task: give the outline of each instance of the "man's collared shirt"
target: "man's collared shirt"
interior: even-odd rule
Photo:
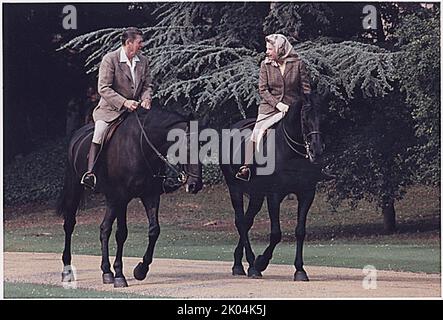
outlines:
[[[136,63],[140,61],[140,60],[137,55],[134,56],[132,60],[132,65],[130,62],[128,58],[124,49],[122,48],[121,47],[120,54],[120,62],[127,62],[125,63],[129,66],[133,83],[134,87],[135,88],[136,88],[136,84],[135,81],[136,77],[136,73],[135,66],[136,68]]]

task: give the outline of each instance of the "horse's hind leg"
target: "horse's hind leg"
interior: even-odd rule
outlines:
[[[128,235],[127,220],[127,202],[118,206],[117,220],[116,239],[117,247],[115,260],[113,265],[115,273],[114,287],[118,288],[121,287],[127,287],[128,285],[125,277],[123,273],[123,247]]]
[[[146,211],[149,223],[148,240],[148,246],[145,253],[143,257],[143,261],[138,264],[134,270],[134,277],[138,280],[144,280],[149,270],[149,265],[152,263],[154,250],[155,245],[160,233],[160,227],[158,219],[158,210],[160,202],[160,195],[156,194],[156,195],[145,196],[141,198]]]
[[[308,212],[311,206],[315,196],[315,190],[310,191],[297,193],[298,203],[297,222],[297,226],[295,232],[297,244],[296,245],[296,256],[294,264],[296,269],[294,276],[294,281],[307,281],[309,280],[306,272],[303,267],[304,264],[303,259],[303,245],[305,237],[306,229],[306,220]]]
[[[251,194],[246,213],[244,217],[244,220],[247,243],[250,243],[248,234],[253,224],[255,217],[261,209],[263,204],[264,199],[264,195],[257,195]],[[240,266],[234,266],[233,271],[233,275],[247,275],[244,271],[243,267],[240,263]],[[249,262],[249,272],[250,276],[260,276],[259,272],[255,272],[253,264]],[[244,246],[243,241],[239,240],[236,250],[240,253],[241,257],[243,254],[243,250]],[[247,261],[253,261],[251,259]],[[252,251],[252,246],[250,250]]]
[[[72,235],[76,222],[76,209],[72,209],[72,212],[67,213],[64,218],[64,226],[63,224],[65,235],[65,240],[64,249],[62,257],[63,265],[64,263],[64,268],[62,274],[62,282],[71,282],[75,281],[75,276],[72,269],[71,264],[72,255],[71,252],[71,243]]]
[[[245,219],[243,204],[243,192],[236,188],[229,188],[230,196],[232,205],[234,209],[235,215],[235,225],[239,234],[239,243],[237,247],[234,252],[234,265],[232,269],[233,275],[243,275],[244,271],[241,263],[243,255],[243,248],[245,248],[246,258],[250,266],[248,270],[248,276],[253,277],[259,277],[260,275],[255,270],[253,265],[255,258],[255,256],[253,252],[248,238],[246,226]]]
[[[72,233],[73,233],[76,222],[76,215],[82,192],[82,187],[74,183],[69,193],[65,193],[63,197],[62,206],[59,208],[62,212],[64,216],[64,224],[63,226],[65,234],[65,240],[63,253],[62,258],[63,263],[64,267],[62,274],[62,282],[71,282],[75,281],[75,276],[72,269],[71,264],[72,257],[71,248]]]
[[[272,258],[273,252],[276,246],[281,240],[281,235],[280,220],[279,216],[280,212],[280,204],[284,196],[280,194],[272,194],[267,197],[268,210],[271,224],[270,243],[263,253],[263,254],[258,256],[255,262],[255,267],[258,272],[264,271],[267,267],[269,263]]]
[[[235,225],[239,234],[239,241],[237,246],[234,251],[234,264],[232,270],[232,275],[246,275],[246,274],[242,265],[243,252],[244,244],[244,239],[242,230],[244,229],[244,219],[243,196],[243,192],[234,187],[229,188],[231,203],[233,207],[235,216]]]

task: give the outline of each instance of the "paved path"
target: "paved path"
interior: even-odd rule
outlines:
[[[377,289],[363,289],[363,280],[365,275],[361,269],[305,266],[311,281],[302,283],[292,281],[294,266],[270,265],[261,279],[251,279],[231,276],[231,262],[199,261],[172,259],[155,259],[151,267],[147,278],[143,281],[133,279],[132,270],[141,259],[135,258],[124,258],[125,274],[129,284],[128,288],[114,289],[112,285],[101,284],[100,256],[74,255],[73,260],[77,275],[76,287],[104,291],[116,291],[127,292],[154,297],[197,298],[270,298],[288,299],[299,298],[331,298],[354,297],[358,298],[395,297],[441,297],[441,282],[439,274],[434,274],[382,271],[377,271]],[[22,282],[62,286],[61,279],[62,264],[61,254],[47,253],[25,253],[5,252],[4,257],[4,274],[6,282]]]

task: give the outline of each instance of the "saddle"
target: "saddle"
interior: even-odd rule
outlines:
[[[246,119],[244,125],[239,128],[237,128],[241,131],[248,128],[252,130],[253,129],[256,122],[256,119]],[[263,147],[266,148],[268,137],[269,129],[273,129],[276,127],[277,123],[275,123],[264,132],[262,140]],[[251,136],[249,134],[246,138],[242,136],[241,141],[242,143],[246,143],[246,140],[249,140]],[[241,152],[240,148],[235,148],[234,151],[233,157],[236,156],[237,152]],[[254,153],[256,152],[256,148],[255,146]]]
[[[111,122],[104,135],[102,143],[102,149],[108,144],[116,130],[120,125],[126,118],[128,116],[128,112],[124,112],[123,114],[119,116],[119,117]]]
[[[74,169],[77,175],[81,174],[77,168],[78,158],[81,147],[84,143],[90,143],[94,130],[94,124],[90,124],[78,130],[73,137],[71,141],[69,152],[69,156],[73,161]],[[108,145],[114,134],[117,129],[126,118],[128,115],[127,111],[111,122],[104,135],[100,149],[97,155],[96,160],[97,161],[105,147]]]

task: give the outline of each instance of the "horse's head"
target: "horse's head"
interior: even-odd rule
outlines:
[[[320,128],[320,114],[319,110],[320,102],[318,97],[309,97],[303,105],[301,109],[301,123],[303,139],[305,144],[306,152],[309,159],[312,163],[316,163],[320,158],[324,151],[325,146],[322,140]]]
[[[156,175],[163,178],[163,190],[166,192],[172,192],[184,185],[187,192],[195,194],[203,188],[202,177],[202,167],[199,158],[199,145],[198,141],[199,131],[199,127],[197,121],[193,121],[193,117],[185,117],[178,113],[154,108],[149,111],[142,110],[135,114],[139,125],[142,129],[142,137],[148,146],[151,152],[155,154],[157,163],[161,163],[166,175]],[[144,118],[142,123],[138,116],[139,112]],[[151,139],[159,145],[156,146]],[[145,158],[145,163],[149,163]],[[159,169],[160,174],[163,169]],[[151,135],[148,137],[147,132]]]

